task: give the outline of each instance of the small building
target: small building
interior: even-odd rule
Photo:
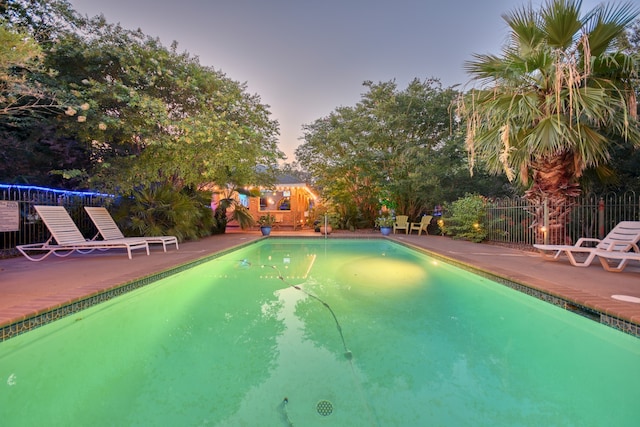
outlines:
[[[291,175],[282,175],[277,178],[277,183],[274,188],[268,189],[260,188],[260,197],[250,197],[248,209],[252,216],[257,220],[264,215],[270,214],[274,216],[276,220],[276,227],[284,227],[298,229],[305,227],[312,209],[314,208],[317,197],[307,185],[299,179]]]

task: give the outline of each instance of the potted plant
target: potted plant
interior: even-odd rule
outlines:
[[[337,229],[338,220],[338,216],[334,213],[328,213],[318,218],[319,222],[319,230],[321,234],[327,235],[332,233],[333,229]]]
[[[393,217],[389,215],[382,215],[375,220],[376,224],[380,229],[381,233],[386,236],[390,234],[393,227],[395,221]]]
[[[333,229],[331,218],[327,218],[326,225],[325,227],[325,221],[324,217],[320,218],[319,229],[320,233],[326,235],[331,233]]]
[[[258,220],[258,223],[260,226],[261,231],[263,236],[267,236],[270,234],[273,224],[275,224],[275,216],[274,216],[270,214],[269,214],[261,216]]]

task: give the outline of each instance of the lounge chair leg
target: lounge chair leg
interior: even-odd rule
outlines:
[[[628,259],[624,259],[619,262],[615,267],[611,266],[605,258],[601,257],[599,257],[600,262],[602,266],[606,271],[613,272],[622,272],[626,266],[629,260]]]

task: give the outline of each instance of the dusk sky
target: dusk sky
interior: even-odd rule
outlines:
[[[280,149],[286,153],[290,162],[295,160],[293,152],[300,143],[301,127],[329,114],[338,107],[356,105],[365,89],[362,84],[366,79],[375,82],[395,80],[401,90],[413,79],[439,78],[444,87],[467,84],[469,80],[463,69],[464,62],[471,59],[473,53],[499,53],[509,33],[501,15],[525,4],[526,0],[244,0],[69,0],[77,12],[91,16],[103,14],[109,23],[120,23],[124,28],[135,30],[139,28],[147,35],[159,38],[166,47],[177,40],[178,50],[199,57],[201,64],[220,70],[232,79],[247,84],[247,92],[259,94],[263,103],[270,105],[271,117],[280,123]],[[583,0],[583,13],[597,5],[598,0]],[[541,1],[532,1],[536,9]]]

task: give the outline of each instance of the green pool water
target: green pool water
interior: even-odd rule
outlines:
[[[640,340],[387,240],[315,239],[267,239],[35,330],[0,343],[0,426],[521,426],[637,426],[640,414]]]

